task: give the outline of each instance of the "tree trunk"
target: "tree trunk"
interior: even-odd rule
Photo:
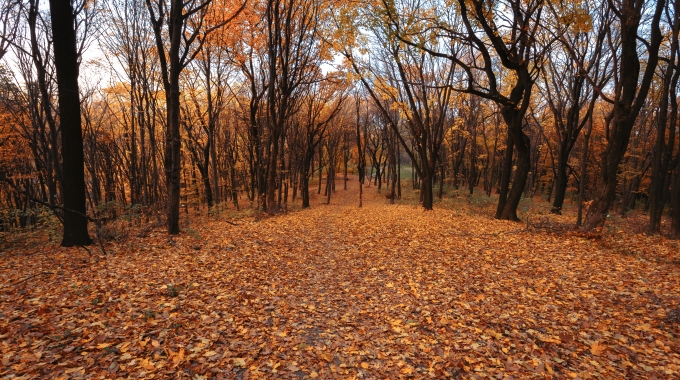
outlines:
[[[274,129],[272,135],[271,150],[269,156],[270,160],[268,166],[266,199],[267,213],[270,214],[277,212],[276,194],[276,183],[278,167],[279,153],[279,143],[280,137],[278,130]]]
[[[581,227],[582,221],[582,214],[583,208],[584,194],[587,178],[587,162],[589,143],[590,138],[592,130],[592,114],[588,123],[588,129],[584,136],[584,150],[581,162],[581,179],[579,183],[578,203],[577,220],[576,225]]]
[[[167,108],[167,121],[166,140],[165,159],[164,163],[166,175],[166,182],[167,200],[166,209],[168,234],[179,234],[180,192],[181,147],[180,126],[180,108],[179,85],[178,81],[179,73],[178,69],[171,67],[170,74],[170,82],[169,91],[166,96]]]
[[[671,205],[672,209],[671,214],[671,238],[676,240],[680,239],[680,161],[676,162],[675,179],[674,183],[672,185],[673,190],[672,195]],[[680,160],[680,152],[678,152],[677,159]]]
[[[620,89],[616,89],[618,95],[611,114],[612,126],[606,149],[602,155],[602,169],[596,198],[586,214],[585,229],[592,230],[603,227],[616,194],[618,167],[626,151],[634,123],[645,100],[653,78],[658,59],[658,53],[662,38],[659,25],[665,1],[659,0],[656,4],[656,9],[650,26],[651,32],[651,41],[648,48],[648,55],[645,72],[641,82],[639,78],[640,68],[640,62],[637,49],[638,43],[638,29],[641,17],[641,8],[632,0],[623,0],[621,10],[621,26]]]
[[[348,171],[349,149],[349,145],[347,135],[347,133],[344,133],[343,136],[344,147],[343,152],[343,190],[347,190],[347,179]]]
[[[657,135],[653,155],[652,172],[649,202],[650,223],[648,229],[648,233],[657,233],[660,229],[662,215],[666,199],[665,194],[668,188],[670,174],[669,169],[672,157],[674,143],[678,108],[676,95],[677,85],[680,73],[676,68],[676,56],[678,48],[678,30],[680,26],[680,2],[676,1],[674,5],[674,17],[670,59],[667,65],[662,87],[657,118]],[[667,125],[670,125],[668,143],[665,142]],[[669,118],[669,97],[671,105],[670,121]]]
[[[303,159],[303,164],[300,177],[300,188],[302,199],[302,208],[310,208],[309,181],[309,172],[313,155],[314,153],[312,147],[311,152],[306,153]]]
[[[401,190],[401,159],[400,148],[400,144],[397,144],[396,151],[397,149],[397,158],[396,156],[397,162],[397,198],[400,199],[402,195]]]
[[[332,188],[332,182],[335,175],[334,170],[334,166],[335,166],[331,155],[330,150],[329,150],[327,176],[326,186],[326,190],[325,194],[327,198],[327,205],[330,204]]]
[[[527,135],[523,132],[522,128],[524,116],[523,112],[517,110],[513,107],[504,107],[502,113],[512,137],[513,145],[518,154],[517,159],[516,168],[513,179],[512,186],[508,192],[507,199],[499,219],[518,221],[517,208],[522,196],[530,168],[530,141]],[[526,86],[524,92],[525,97],[530,97],[530,86]]]
[[[323,153],[321,144],[319,144],[319,151],[318,149],[319,157],[319,164],[318,169],[319,173],[318,184],[318,189],[317,194],[321,194],[322,180],[322,170],[323,166],[322,163],[322,155]]]
[[[50,0],[51,17],[54,49],[54,57],[59,95],[58,99],[61,129],[63,168],[62,196],[65,210],[63,217],[64,230],[61,245],[67,247],[78,245],[88,245],[92,243],[87,228],[88,221],[86,217],[86,195],[84,173],[84,159],[78,79],[79,74],[74,15],[70,0]]]
[[[433,177],[431,173],[426,173],[428,174],[423,173],[426,177],[422,178],[420,189],[422,200],[422,207],[426,210],[433,210]]]
[[[510,178],[512,171],[513,152],[514,146],[509,129],[506,144],[506,148],[504,160],[502,165],[502,169],[500,183],[500,192],[495,218],[500,220],[507,201],[507,196],[510,182]]]
[[[517,162],[517,168],[514,175],[511,189],[508,192],[508,198],[500,218],[506,220],[518,221],[517,208],[521,199],[524,187],[527,179],[530,166],[529,137],[523,136],[523,140],[521,144],[516,144],[518,153]]]
[[[555,185],[555,196],[551,212],[555,214],[561,214],[562,207],[564,202],[567,187],[568,179],[566,171],[567,166],[568,154],[565,152],[566,148],[566,138],[561,145],[557,165],[557,173]]]

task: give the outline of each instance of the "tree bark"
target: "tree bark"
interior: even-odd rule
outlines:
[[[671,162],[675,137],[675,129],[677,118],[677,103],[676,90],[680,73],[676,66],[676,56],[678,49],[678,33],[680,26],[680,2],[676,1],[674,5],[673,19],[673,30],[671,39],[671,55],[666,68],[663,80],[657,120],[657,134],[654,148],[653,157],[649,204],[650,223],[647,231],[652,234],[660,231],[661,219],[666,199],[665,194],[668,188],[669,180],[669,167]],[[668,143],[666,143],[666,127],[670,125]],[[669,119],[669,100],[672,105]]]
[[[180,124],[180,98],[179,83],[180,65],[179,50],[181,38],[183,4],[181,0],[172,0],[170,15],[171,35],[170,40],[168,81],[166,87],[167,120],[166,133],[165,162],[167,201],[166,208],[168,233],[173,234],[179,234],[180,192],[181,147]]]
[[[300,190],[302,198],[302,208],[309,208],[310,206],[309,184],[310,168],[312,164],[312,157],[314,153],[313,147],[312,151],[307,153],[303,159],[303,164],[300,176]]]
[[[671,214],[671,238],[676,240],[680,239],[680,163],[676,162],[676,167],[675,180],[672,186],[673,190],[672,195],[671,205],[672,209]],[[680,160],[680,152],[678,152],[677,159]]]
[[[84,174],[84,159],[78,79],[79,73],[75,26],[75,17],[70,0],[50,0],[51,17],[54,49],[54,57],[59,95],[58,99],[61,129],[63,167],[62,172],[63,177],[62,194],[65,210],[63,218],[64,226],[62,246],[68,247],[76,245],[88,245],[92,243],[87,228],[88,221],[86,217],[86,194]]]
[[[568,181],[566,170],[568,155],[565,148],[566,139],[561,145],[557,165],[557,171],[555,181],[555,196],[551,212],[555,214],[561,214],[561,212],[565,197]]]
[[[582,158],[581,163],[581,179],[579,183],[578,204],[577,218],[576,225],[581,226],[582,222],[582,218],[584,195],[587,178],[587,162],[589,143],[590,138],[592,131],[592,114],[588,122],[588,129],[584,136],[584,149]]]
[[[593,230],[604,226],[608,212],[615,198],[617,183],[617,173],[619,165],[626,152],[633,126],[641,108],[647,96],[658,60],[658,53],[662,38],[659,27],[660,19],[666,0],[659,0],[656,5],[655,13],[649,27],[651,31],[651,41],[648,48],[648,56],[645,71],[641,82],[639,78],[640,68],[640,61],[637,48],[638,29],[642,15],[642,4],[632,0],[623,0],[621,8],[621,31],[620,84],[611,114],[612,126],[606,148],[601,157],[602,169],[596,197],[587,213],[584,228],[588,230]]]
[[[509,129],[508,130],[507,135],[505,156],[502,165],[500,184],[500,191],[498,203],[495,218],[500,220],[507,201],[507,197],[510,181],[510,177],[512,172],[512,168],[514,144]]]
[[[432,173],[423,174],[427,175],[423,179],[422,177],[421,188],[420,193],[422,197],[422,207],[426,210],[433,210],[433,181],[432,177],[433,177]]]

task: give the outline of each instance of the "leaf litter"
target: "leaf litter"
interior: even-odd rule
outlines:
[[[425,212],[411,205],[386,205],[383,197],[367,192],[364,208],[356,208],[357,191],[337,192],[330,206],[314,205],[311,209],[259,220],[242,219],[237,225],[210,218],[192,218],[192,231],[170,239],[161,229],[107,244],[108,257],[101,257],[47,243],[3,254],[0,288],[0,376],[7,378],[242,378],[571,378],[677,378],[680,367],[678,325],[670,318],[677,312],[679,283],[677,250],[665,239],[632,234],[594,240],[571,234],[554,234],[527,230],[523,225],[444,208]],[[665,259],[651,259],[642,254],[651,249]],[[620,253],[632,249],[642,252],[639,256]]]

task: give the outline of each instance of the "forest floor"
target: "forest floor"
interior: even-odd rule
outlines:
[[[661,237],[639,234],[643,216],[614,220],[603,237],[594,239],[564,228],[574,215],[547,216],[541,205],[525,204],[521,223],[494,220],[489,205],[471,199],[439,203],[434,211],[425,212],[408,199],[393,206],[371,186],[365,190],[364,208],[358,208],[357,181],[352,177],[347,191],[338,189],[328,206],[314,193],[311,209],[270,217],[249,214],[237,220],[225,214],[209,216],[183,215],[183,234],[170,239],[161,226],[128,227],[125,234],[105,243],[107,256],[94,244],[90,254],[80,248],[61,248],[43,232],[0,237],[4,245],[0,255],[0,378],[230,378],[339,378],[676,378],[680,377],[680,292],[680,246]]]

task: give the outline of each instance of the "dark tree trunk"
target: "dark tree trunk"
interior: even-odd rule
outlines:
[[[83,142],[80,111],[80,101],[78,81],[79,70],[75,28],[75,18],[70,0],[50,0],[51,17],[54,49],[54,57],[59,95],[59,108],[62,142],[63,174],[62,195],[65,210],[63,218],[64,226],[62,246],[68,247],[76,245],[88,245],[92,243],[87,228],[88,221],[86,217],[86,194],[84,174],[84,161]]]
[[[422,207],[426,210],[433,210],[433,175],[427,172],[426,177],[422,178],[420,194],[422,198]]]
[[[671,209],[672,207],[671,216],[671,237],[676,240],[680,239],[680,160],[680,152],[678,152],[676,161],[675,178],[674,182],[672,185],[673,193],[672,191]]]
[[[335,164],[333,155],[335,154],[331,154],[330,149],[329,149],[327,174],[327,178],[325,192],[326,198],[326,205],[330,204],[332,189],[332,185],[335,174],[335,169],[334,171]]]
[[[192,151],[197,166],[201,175],[207,203],[209,210],[213,207],[214,203],[212,187],[210,181],[209,175],[210,167],[209,158],[210,142],[209,138],[208,143],[203,150],[203,161],[201,164],[200,158],[195,147]]]
[[[439,178],[438,197],[441,200],[443,197],[443,186],[445,178],[445,174],[444,165],[440,163],[439,168],[439,174],[440,172]]]
[[[400,148],[400,144],[397,144],[397,148],[396,146],[397,152],[397,198],[400,199],[402,195],[401,190],[401,159]]]
[[[637,48],[638,29],[642,15],[642,4],[632,0],[623,0],[621,7],[621,27],[620,88],[616,92],[618,96],[613,106],[611,117],[611,128],[606,148],[602,155],[602,167],[597,195],[587,213],[584,228],[590,230],[603,227],[608,213],[614,200],[617,186],[617,172],[621,161],[625,154],[629,142],[632,129],[647,96],[658,60],[658,53],[662,37],[659,27],[660,19],[666,0],[658,0],[650,27],[651,31],[651,41],[648,48],[648,55],[645,72],[640,82],[639,75],[641,66]]]
[[[232,203],[233,203],[236,210],[239,210],[238,197],[237,185],[236,172],[233,161],[230,167],[230,177],[231,193]]]
[[[362,144],[361,131],[360,102],[357,97],[356,104],[356,132],[357,154],[357,165],[359,188],[359,207],[361,208],[363,205],[363,184],[365,177],[365,157],[364,150],[365,146]]]
[[[582,217],[584,197],[585,188],[587,180],[587,160],[588,156],[589,142],[592,130],[592,114],[588,122],[588,129],[584,136],[584,149],[581,161],[581,179],[579,183],[578,204],[577,218],[576,225],[581,227],[582,221]]]
[[[347,184],[348,166],[348,162],[350,158],[349,144],[347,136],[347,133],[343,133],[343,147],[344,145],[343,154],[343,189],[347,191]]]
[[[318,169],[319,173],[318,184],[318,189],[317,194],[321,194],[322,180],[322,167],[323,169],[322,161],[322,153],[323,155],[322,147],[323,146],[319,145],[319,151],[318,149],[319,157],[319,164]]]
[[[565,152],[566,138],[561,145],[557,165],[557,170],[555,182],[555,196],[551,212],[555,214],[561,214],[561,212],[565,197],[568,181],[568,177],[566,171],[567,167],[568,153]]]
[[[676,56],[678,49],[678,32],[680,28],[680,2],[676,1],[674,5],[673,22],[671,37],[671,56],[666,68],[662,86],[661,96],[657,118],[657,135],[654,148],[649,203],[650,224],[647,231],[654,234],[660,231],[661,219],[666,199],[665,194],[668,188],[670,174],[669,169],[673,153],[678,107],[676,93],[680,72],[676,66]],[[666,143],[666,127],[670,125],[668,143]],[[669,99],[671,104],[670,119],[669,115]]]
[[[300,178],[300,188],[302,199],[302,208],[309,208],[310,206],[309,184],[310,168],[312,163],[312,159],[314,152],[314,148],[312,147],[311,151],[312,152],[308,151],[303,159],[303,163]]]
[[[500,182],[500,191],[498,203],[495,218],[500,219],[506,204],[508,191],[510,182],[510,178],[512,171],[513,151],[514,147],[512,137],[508,129],[508,134],[506,144],[506,149],[504,159],[502,164],[502,168]]]
[[[184,3],[180,0],[171,0],[169,18],[165,20],[162,7],[157,18],[150,1],[147,0],[147,7],[150,14],[155,37],[156,46],[158,53],[165,92],[167,115],[165,154],[164,161],[164,168],[166,175],[166,204],[167,226],[169,234],[179,234],[180,192],[181,147],[180,124],[180,103],[179,76],[182,68],[180,60],[180,47],[183,36],[182,32]],[[168,24],[170,49],[167,54],[164,46],[165,40],[162,29],[166,21]]]
[[[517,164],[517,168],[514,175],[511,189],[508,192],[508,197],[500,219],[518,221],[517,208],[521,199],[525,184],[527,179],[530,166],[529,138],[521,131],[519,131],[522,135],[517,138],[521,138],[522,144],[516,144],[518,153]]]
[[[166,184],[167,198],[166,210],[167,218],[167,227],[170,234],[179,234],[180,192],[181,144],[180,125],[179,54],[179,35],[173,39],[170,52],[170,65],[168,90],[166,94],[167,112],[167,128],[166,132],[165,161]],[[174,25],[173,32],[178,33],[181,31],[181,6],[180,10],[171,15],[171,23]],[[176,38],[177,43],[174,43]]]

